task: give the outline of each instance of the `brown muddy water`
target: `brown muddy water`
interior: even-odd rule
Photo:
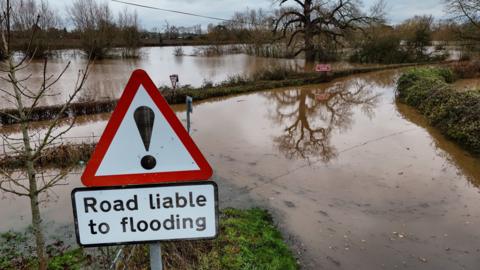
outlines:
[[[427,126],[425,120],[413,110],[394,101],[395,81],[401,72],[397,70],[368,74],[342,79],[326,84],[272,90],[196,103],[192,117],[193,137],[214,168],[214,179],[220,186],[221,207],[228,206],[247,207],[257,205],[271,210],[275,220],[300,258],[304,269],[480,269],[480,160],[471,156]],[[72,188],[80,185],[79,175],[71,175],[64,186],[56,188],[42,208],[46,220],[56,232],[71,237],[73,229],[70,196]],[[0,231],[25,228],[29,222],[28,201],[6,195],[0,202]],[[82,117],[70,136],[88,136],[101,134],[109,114]],[[185,115],[183,106],[174,106],[178,116],[184,121]]]
[[[461,91],[463,91],[475,89],[480,89],[480,79],[478,78],[471,78],[469,79],[462,79],[455,82],[453,84],[456,90]]]

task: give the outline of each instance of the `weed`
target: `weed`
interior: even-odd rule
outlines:
[[[35,255],[34,246],[30,239],[32,239],[31,230],[28,230],[23,233],[9,231],[5,233],[0,234],[0,269],[10,270],[19,269],[33,269],[37,268],[37,260]],[[47,245],[47,255],[49,259],[48,269],[52,270],[75,269],[81,269],[81,267],[91,263],[81,248],[72,248],[60,240],[56,240]]]

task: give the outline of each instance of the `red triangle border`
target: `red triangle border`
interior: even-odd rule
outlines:
[[[118,186],[159,183],[191,181],[208,180],[213,174],[212,168],[172,110],[146,72],[140,69],[133,72],[117,105],[81,177],[82,183],[86,186]],[[95,175],[131,104],[135,96],[141,85],[143,86],[166,119],[201,170],[135,174],[129,174],[106,176],[97,176]]]

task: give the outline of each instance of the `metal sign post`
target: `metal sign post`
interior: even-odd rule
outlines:
[[[160,242],[156,242],[158,243],[150,244],[150,266],[151,270],[162,270],[163,268],[163,263],[162,259],[161,246]]]
[[[171,85],[172,83],[172,88],[175,90],[179,81],[179,76],[176,74],[172,74],[171,76],[170,74]]]
[[[172,104],[173,103],[176,93],[176,91],[177,85],[179,81],[179,77],[178,74],[172,74],[171,76],[170,74],[171,85],[172,83],[173,94],[171,102],[172,100]]]
[[[193,98],[189,96],[186,96],[186,101],[187,111],[186,109],[187,117],[187,130],[189,134],[190,132],[190,114],[193,113]]]

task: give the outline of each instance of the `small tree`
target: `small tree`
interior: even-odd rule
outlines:
[[[409,52],[415,55],[417,61],[421,61],[426,59],[428,57],[426,53],[426,47],[430,45],[432,40],[432,34],[433,16],[414,16],[412,19],[408,19],[399,26],[397,30],[399,31],[406,42],[407,47]]]
[[[38,268],[42,270],[47,269],[47,259],[45,238],[42,228],[42,220],[40,210],[40,195],[47,192],[53,187],[60,184],[69,170],[64,170],[53,176],[44,176],[38,162],[44,154],[46,149],[52,145],[58,138],[68,132],[74,126],[75,118],[70,119],[65,127],[60,126],[60,120],[82,88],[87,78],[90,60],[84,70],[79,71],[76,83],[70,95],[58,112],[47,126],[44,134],[40,135],[32,130],[30,123],[33,112],[45,97],[55,95],[53,87],[61,78],[70,66],[70,62],[66,64],[62,71],[56,75],[48,73],[47,68],[48,59],[44,58],[41,83],[35,88],[29,87],[35,84],[29,81],[32,74],[24,74],[30,64],[27,54],[21,58],[14,57],[14,53],[11,47],[12,4],[7,0],[2,7],[2,12],[0,18],[1,43],[6,56],[0,66],[0,78],[9,83],[10,89],[0,89],[0,93],[7,102],[13,105],[16,110],[14,114],[2,112],[20,123],[18,127],[21,134],[21,139],[13,138],[5,134],[1,135],[9,150],[14,152],[23,159],[23,168],[20,172],[12,172],[0,167],[0,190],[15,195],[29,198],[31,211],[33,233],[35,238],[36,252],[38,260]],[[39,21],[44,14],[40,14],[30,27],[31,35],[28,50],[34,47]],[[18,173],[20,173],[26,177],[26,182],[19,178]]]
[[[119,13],[118,20],[118,25],[124,48],[123,56],[131,58],[132,57],[139,57],[138,50],[140,46],[140,33],[138,16],[136,12],[130,13],[126,7],[122,12]]]
[[[226,22],[226,27],[235,33],[237,42],[243,42],[247,53],[253,54],[259,56],[273,56],[268,51],[266,44],[272,44],[274,38],[272,34],[273,26],[273,17],[262,9],[255,10],[251,9],[248,9],[242,12],[236,12],[230,22]]]
[[[85,52],[95,58],[102,58],[106,57],[108,53],[113,46],[113,41],[116,34],[116,28],[111,10],[107,2],[98,3],[94,0],[74,0],[69,9],[70,17],[75,28],[80,34],[82,42],[82,47]]]
[[[352,44],[353,52],[349,60],[353,62],[370,63],[379,63],[388,64],[408,62],[412,59],[407,51],[402,48],[400,35],[390,26],[382,24],[378,24],[364,30],[363,36],[358,35],[351,37],[350,44]]]

